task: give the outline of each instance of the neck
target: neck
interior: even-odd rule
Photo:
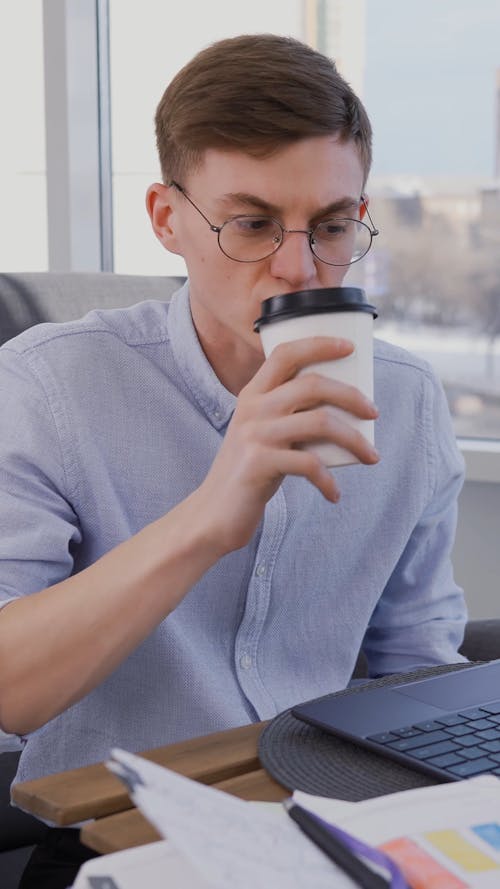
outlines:
[[[257,351],[240,342],[226,343],[222,349],[219,341],[215,343],[198,333],[202,348],[217,377],[227,390],[238,397],[241,390],[253,377],[263,363],[263,356]]]
[[[206,357],[218,378],[228,391],[237,396],[241,390],[253,377],[264,361],[259,335],[252,333],[248,339],[235,331],[230,324],[227,326],[207,312],[201,301],[191,299],[191,310],[193,321],[199,341]]]

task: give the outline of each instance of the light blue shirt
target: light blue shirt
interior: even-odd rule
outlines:
[[[402,350],[378,341],[375,354],[375,399],[380,411],[375,434],[382,461],[376,466],[351,465],[334,470],[343,496],[337,505],[327,502],[308,481],[288,476],[267,506],[261,526],[250,545],[224,557],[205,574],[168,618],[94,691],[30,736],[21,758],[19,781],[105,759],[114,744],[136,751],[270,717],[300,701],[345,687],[362,643],[372,675],[457,660],[465,618],[464,596],[453,580],[450,558],[463,470],[442,388],[426,363]],[[187,284],[169,304],[149,301],[127,309],[91,312],[82,321],[34,327],[0,349],[0,601],[30,594],[76,573],[182,501],[202,482],[220,446],[235,405],[235,397],[223,387],[204,356],[191,320]]]

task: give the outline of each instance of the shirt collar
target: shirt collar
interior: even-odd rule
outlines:
[[[218,378],[203,351],[195,329],[191,313],[189,297],[189,282],[187,281],[171,300],[168,315],[168,332],[174,359],[185,382],[199,406],[216,429],[222,429],[229,421],[236,406],[236,397],[225,388]]]

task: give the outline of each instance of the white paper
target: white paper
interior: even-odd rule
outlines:
[[[81,867],[72,889],[92,889],[90,877],[103,877],[103,889],[109,880],[109,889],[114,885],[119,889],[164,889],[169,886],[179,889],[208,889],[208,885],[194,868],[180,855],[172,844],[166,841],[161,841],[89,860]]]
[[[262,886],[284,889],[353,889],[356,884],[341,871],[306,837],[289,817],[277,818],[275,814],[211,787],[203,785],[141,758],[121,750],[114,750],[109,767],[119,775],[121,765],[135,773],[143,783],[134,787],[130,797],[162,835],[167,838],[210,886],[220,889],[255,889]],[[179,883],[175,889],[185,889]]]
[[[82,865],[72,889],[92,889],[90,877],[99,877],[106,881],[110,878],[114,882],[110,886],[103,882],[102,889],[133,889],[166,889],[167,885],[175,889],[207,889],[210,885],[200,875],[199,870],[193,867],[169,841],[164,840],[128,849],[91,859]],[[282,806],[278,803],[255,801],[251,803],[252,808],[261,809],[271,813],[273,817],[283,819],[287,817]]]
[[[469,889],[500,889],[500,782],[496,776],[486,775],[466,780],[406,791],[355,803],[326,799],[295,791],[294,799],[301,805],[371,845],[377,846],[392,840],[409,841],[413,847],[425,853]],[[436,832],[446,831],[451,845],[450,852],[444,853],[437,842]],[[480,831],[487,825],[494,837],[487,842],[482,839]]]
[[[5,733],[0,729],[0,753],[7,752],[18,751],[22,750],[24,745],[19,736]]]

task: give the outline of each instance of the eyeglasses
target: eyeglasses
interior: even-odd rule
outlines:
[[[362,259],[370,249],[373,238],[380,233],[374,226],[364,196],[361,200],[370,221],[371,227],[359,220],[335,216],[325,220],[310,229],[304,230],[287,229],[275,218],[263,215],[240,215],[227,220],[220,226],[214,225],[193,201],[180,184],[172,180],[169,184],[181,193],[207,223],[212,231],[217,234],[219,248],[230,259],[239,262],[258,262],[274,254],[283,242],[285,233],[302,233],[307,234],[310,248],[315,257],[322,262],[334,266],[347,266]]]

